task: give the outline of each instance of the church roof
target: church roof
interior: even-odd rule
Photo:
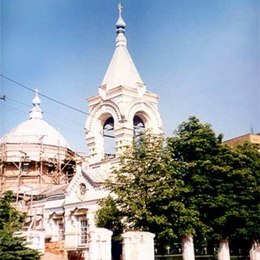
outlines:
[[[31,118],[20,124],[5,135],[0,139],[0,144],[6,143],[9,144],[39,144],[55,146],[71,149],[70,146],[62,135],[53,127],[48,123],[41,118],[43,113],[40,107],[40,103],[41,103],[40,99],[38,95],[38,91],[36,89],[36,94],[33,100],[33,107],[29,113]]]
[[[106,72],[106,73],[101,85],[102,86],[106,85],[106,91],[117,87],[121,85],[130,87],[134,88],[138,88],[144,84],[139,74],[129,53],[127,47],[127,41],[125,35],[125,29],[126,25],[121,15],[122,11],[122,7],[120,3],[118,6],[119,12],[119,17],[116,23],[116,31],[117,35],[116,40],[116,48],[114,54]]]

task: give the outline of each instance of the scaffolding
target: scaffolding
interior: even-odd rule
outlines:
[[[45,144],[43,143],[44,135],[40,136],[41,137],[35,136],[40,141],[36,143],[27,143],[23,142],[23,137],[17,136],[20,141],[19,143],[8,143],[4,139],[0,145],[0,193],[10,189],[15,190],[17,194],[17,201],[18,199],[18,194],[22,193],[21,187],[24,185],[33,185],[33,187],[41,188],[42,186],[47,184],[58,185],[64,183],[68,183],[74,175],[76,166],[76,161],[79,156],[68,148]]]

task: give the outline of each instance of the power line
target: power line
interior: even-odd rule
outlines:
[[[24,103],[11,98],[5,96],[5,100],[9,101],[7,100],[9,100],[18,104],[20,104],[27,107],[31,107],[29,105],[25,104]]]
[[[30,107],[28,108],[32,107],[28,105],[23,103],[24,102],[21,102],[11,98],[5,96],[5,98],[8,102],[9,100],[15,103],[20,104],[26,107]],[[61,118],[61,116],[47,110],[47,112],[45,109],[44,113],[59,118]],[[74,121],[70,120],[70,122],[75,124],[82,125],[81,123]],[[66,118],[67,121],[69,119],[67,118]],[[0,98],[1,100],[1,96]],[[65,117],[63,118],[65,119]]]
[[[5,110],[7,110],[20,114],[25,115],[23,114],[27,114],[25,112],[19,109],[13,107],[6,104],[3,104],[3,107],[7,109]]]
[[[88,113],[86,113],[86,112],[79,109],[71,106],[55,99],[43,94],[39,93],[39,95],[54,102],[64,106],[73,110],[79,112],[83,114],[88,115]],[[0,76],[15,84],[28,90],[32,92],[35,92],[35,90],[21,83],[6,76],[0,73]]]
[[[41,96],[54,102],[64,106],[73,110],[77,112],[79,112],[85,115],[91,116],[98,119],[98,117],[74,107],[73,107],[62,102],[52,98],[46,95],[39,93],[37,93]],[[34,93],[35,93],[35,90],[21,83],[6,76],[0,73],[0,76],[19,86],[20,86]],[[2,99],[4,100],[8,99],[14,101],[18,103],[18,102],[14,100],[9,98],[4,95]],[[24,103],[23,105],[25,105]],[[27,104],[26,106],[28,106]]]

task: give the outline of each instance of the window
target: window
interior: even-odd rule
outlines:
[[[80,244],[86,244],[87,242],[87,228],[88,230],[87,220],[80,220]]]
[[[64,224],[60,222],[58,224],[58,240],[60,241],[65,239],[64,234]]]
[[[23,162],[22,165],[22,170],[23,172],[27,172],[28,174],[29,170],[29,162]]]
[[[80,191],[80,195],[85,195],[87,189],[85,184],[83,183],[82,182],[79,186]]]

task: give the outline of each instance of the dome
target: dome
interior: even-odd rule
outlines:
[[[40,144],[61,147],[71,149],[70,146],[62,135],[52,126],[42,119],[32,118],[20,124],[15,128],[9,132],[9,133],[2,137],[0,143],[17,144]]]
[[[36,90],[36,94],[33,100],[33,108],[29,111],[30,119],[29,119],[22,123],[12,130],[7,134],[0,139],[0,144],[32,144],[38,144],[43,145],[54,146],[71,149],[70,146],[62,135],[52,126],[42,119],[42,112],[40,108],[40,99],[38,95],[38,90]]]
[[[117,21],[116,23],[116,27],[119,28],[125,28],[126,27],[126,23],[124,21],[121,16],[120,16]]]

